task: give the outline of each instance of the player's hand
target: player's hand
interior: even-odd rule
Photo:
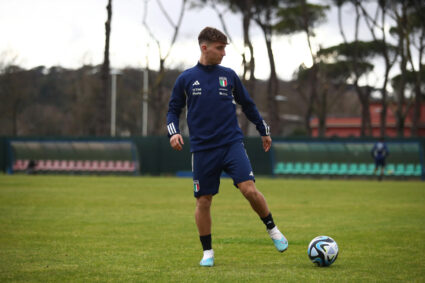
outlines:
[[[174,134],[170,139],[170,143],[171,147],[175,150],[180,151],[183,149],[184,142],[182,136],[179,134]]]
[[[262,139],[262,143],[264,151],[267,152],[269,151],[272,143],[272,140],[270,136],[263,136],[261,137]]]

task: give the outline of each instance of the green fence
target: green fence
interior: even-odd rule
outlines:
[[[140,163],[140,170],[141,174],[158,175],[174,175],[180,171],[191,172],[191,161],[190,144],[188,138],[184,138],[184,142],[185,144],[182,151],[176,151],[171,148],[167,137],[138,137],[133,139],[137,147]],[[265,153],[262,149],[261,139],[259,137],[255,138],[246,138],[244,141],[245,146],[251,161],[254,171],[258,175],[271,175],[272,170],[271,157],[271,153]]]
[[[138,175],[175,175],[180,171],[191,172],[191,158],[189,140],[184,138],[185,145],[182,151],[178,152],[172,149],[166,136],[156,137],[105,138],[89,137],[70,138],[66,137],[22,137],[16,138],[0,137],[0,170],[4,172],[11,172],[10,168],[17,159],[53,160],[72,161],[84,160],[107,161],[132,160],[137,163],[134,169]],[[260,137],[249,137],[244,139],[244,143],[256,175],[285,176],[301,176],[305,175],[320,176],[367,176],[373,174],[373,161],[370,154],[375,139],[362,140],[358,139],[288,139],[273,137],[273,143],[271,151],[267,153],[263,151]],[[394,176],[409,176],[418,177],[423,173],[425,139],[393,139],[387,141],[391,155],[387,160],[387,174]]]
[[[139,164],[137,150],[135,144],[130,140],[122,140],[118,141],[110,140],[61,140],[9,139],[6,145],[7,150],[6,171],[9,173],[21,172],[32,173],[88,173],[130,173],[137,174]]]
[[[29,160],[27,159],[40,160],[42,159],[53,160],[57,159],[62,160],[134,160],[137,155],[133,148],[134,144],[130,141],[20,141],[10,140],[10,146],[14,159]]]
[[[373,142],[363,141],[312,141],[308,142],[292,141],[282,141],[273,143],[273,174],[276,176],[301,176],[305,175],[318,176],[370,176],[375,174],[375,170],[374,161],[371,155],[371,150],[374,144]],[[395,141],[393,142],[387,142],[390,154],[386,161],[387,163],[385,174],[389,176],[412,177],[423,177],[423,151],[421,142],[407,141]]]

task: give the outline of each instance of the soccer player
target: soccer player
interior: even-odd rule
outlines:
[[[227,44],[227,37],[220,31],[211,27],[206,27],[200,33],[198,38],[201,54],[197,65],[184,71],[176,80],[169,103],[169,109],[167,115],[167,127],[171,147],[178,151],[182,150],[184,142],[179,130],[179,117],[183,107],[187,106],[187,122],[190,134],[190,146],[192,154],[192,165],[194,189],[194,195],[196,199],[195,220],[203,249],[203,257],[200,262],[200,266],[214,266],[214,252],[212,248],[210,207],[214,195],[218,193],[221,173],[226,172],[233,180],[234,184],[247,200],[266,226],[268,232],[277,250],[283,253],[288,247],[288,241],[275,225],[265,199],[261,192],[256,189],[253,171],[243,143],[243,135],[238,123],[236,113],[236,103],[240,104],[246,116],[256,127],[262,138],[262,145],[265,152],[269,151],[272,142],[269,127],[260,115],[255,105],[237,75],[233,70],[219,65],[225,55],[225,48]]]
[[[373,159],[374,157],[375,165],[374,173],[375,175],[378,170],[380,167],[380,174],[378,178],[379,181],[381,181],[383,177],[385,166],[385,161],[389,154],[389,151],[386,144],[385,143],[383,138],[380,138],[378,142],[374,144],[374,145],[371,152]]]

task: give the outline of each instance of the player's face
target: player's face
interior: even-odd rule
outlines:
[[[206,43],[204,49],[205,53],[204,53],[206,61],[210,65],[220,64],[224,56],[226,55],[225,50],[226,45],[225,43],[217,42]]]

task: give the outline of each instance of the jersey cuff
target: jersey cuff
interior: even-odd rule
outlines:
[[[168,135],[168,137],[170,137],[174,135],[179,133],[179,131],[178,127],[175,126],[173,122],[172,122],[167,125]]]
[[[270,128],[268,124],[263,120],[262,121],[262,125],[259,127],[258,128],[259,131],[261,136],[270,136]]]

